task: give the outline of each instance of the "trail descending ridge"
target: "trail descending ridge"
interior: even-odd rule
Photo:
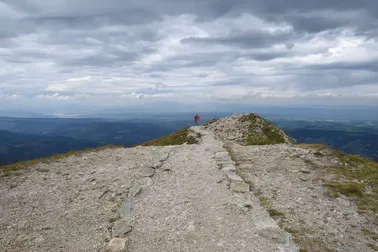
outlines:
[[[156,146],[110,149],[70,156],[48,163],[41,163],[0,177],[0,220],[0,251],[15,252],[23,251],[38,252],[56,251],[85,252],[106,252],[183,251],[230,252],[234,251],[245,252],[295,252],[299,251],[292,243],[290,234],[279,228],[275,220],[271,218],[250,190],[249,186],[236,172],[235,164],[219,139],[215,138],[213,134],[199,126],[193,126],[191,130],[202,135],[201,143],[170,146]]]
[[[248,189],[248,185],[243,182],[241,178],[234,173],[233,162],[220,141],[215,139],[211,133],[195,125],[192,130],[202,135],[202,142],[198,145],[184,145],[175,147],[161,168],[157,169],[153,177],[154,183],[133,199],[134,203],[131,213],[133,230],[128,235],[128,252],[141,251],[243,251],[270,252],[274,251],[293,252],[298,250],[291,243],[290,235],[278,227],[276,223],[260,205],[255,197]]]

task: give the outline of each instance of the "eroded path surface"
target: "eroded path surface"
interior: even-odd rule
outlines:
[[[258,199],[250,190],[250,186],[237,175],[234,163],[220,140],[215,139],[212,134],[197,127],[191,127],[195,131],[202,134],[202,142],[197,145],[187,145],[163,147],[141,147],[126,149],[113,149],[85,154],[79,157],[72,156],[49,164],[42,164],[23,171],[21,175],[0,178],[0,228],[1,232],[0,247],[4,251],[126,251],[132,252],[155,251],[223,251],[290,252],[299,251],[292,243],[289,233],[283,231],[260,204]]]
[[[222,146],[222,142],[214,139],[214,136],[198,127],[193,127],[194,130],[202,134],[202,144],[196,145],[176,146],[171,152],[169,157],[161,168],[157,169],[153,178],[154,183],[133,199],[134,207],[131,212],[133,229],[129,234],[128,251],[207,251],[257,251],[261,252],[282,251],[297,251],[292,247],[288,233],[282,231],[264,209],[260,207],[257,199],[249,190],[249,186],[242,181],[233,171],[233,162],[228,154]],[[224,167],[227,172],[222,171]]]
[[[111,149],[85,154],[79,157],[71,156],[49,164],[43,164],[20,171],[8,177],[0,177],[0,251],[14,252],[23,251],[49,252],[54,251],[92,251],[104,251],[111,237],[109,230],[113,221],[118,217],[117,212],[122,202],[129,190],[136,182],[145,183],[146,181],[142,179],[144,171],[141,167],[148,166],[158,166],[167,158],[171,147],[147,147],[146,148],[120,149]]]

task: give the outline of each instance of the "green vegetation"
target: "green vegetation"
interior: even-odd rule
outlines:
[[[249,122],[248,135],[245,141],[246,145],[261,145],[274,144],[285,143],[285,140],[279,128],[269,123],[261,117],[252,113],[242,118],[242,122]]]
[[[198,133],[196,133],[196,137],[193,136],[190,131],[190,126],[185,128],[177,131],[168,135],[148,141],[138,145],[143,146],[158,146],[177,145],[181,145],[185,143],[190,144],[197,144],[199,143],[198,139],[202,136]]]
[[[95,148],[91,148],[78,151],[73,151],[40,158],[24,161],[19,162],[11,164],[7,164],[0,167],[0,177],[4,177],[12,175],[19,175],[19,173],[12,172],[29,167],[34,166],[41,163],[47,164],[61,159],[66,157],[73,156],[79,156],[86,153],[99,151],[107,149],[116,148],[123,148],[122,146],[106,145],[104,146],[100,146]],[[40,172],[48,172],[48,169],[39,169]]]
[[[300,147],[314,149],[321,153],[325,152],[330,156],[337,157],[341,164],[331,167],[327,170],[337,175],[337,178],[331,181],[327,181],[322,185],[329,188],[335,192],[334,196],[337,197],[340,193],[350,198],[355,201],[360,211],[363,212],[367,211],[372,213],[378,218],[378,163],[370,159],[358,155],[348,154],[338,150],[334,150],[325,145],[319,144],[299,144]]]
[[[121,219],[119,218],[121,217],[113,217],[108,220],[110,223],[113,223]]]
[[[267,198],[260,196],[259,199],[260,204],[263,208],[267,209],[267,211],[272,218],[279,217],[285,217],[285,214],[282,212],[278,210],[273,208],[271,204]]]
[[[378,251],[378,246],[370,243],[366,245],[370,246],[369,247],[375,251]]]
[[[364,234],[364,235],[368,236],[372,239],[376,241],[378,241],[378,234],[369,230],[365,228],[363,228],[362,231]]]

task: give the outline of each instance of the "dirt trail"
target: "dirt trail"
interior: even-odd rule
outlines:
[[[0,178],[0,190],[5,193],[0,194],[0,227],[1,231],[0,244],[1,251],[126,251],[130,252],[157,251],[219,251],[293,252],[298,250],[292,243],[290,235],[278,227],[276,222],[259,203],[258,199],[250,192],[249,187],[235,172],[234,163],[223,146],[223,142],[215,139],[211,133],[197,126],[191,129],[202,134],[202,142],[197,145],[187,145],[163,147],[141,147],[126,149],[115,149],[85,154],[79,157],[71,157],[25,170],[20,175]]]
[[[249,191],[237,193],[238,187],[229,187],[231,181],[242,184],[234,173],[231,180],[225,178],[225,173],[219,168],[226,167],[232,167],[232,162],[221,141],[215,140],[212,134],[197,127],[191,128],[202,134],[202,143],[198,145],[186,145],[174,148],[169,157],[161,168],[157,170],[153,178],[154,183],[134,199],[133,220],[133,229],[129,235],[129,252],[144,251],[256,251],[262,252],[281,251],[297,251],[291,244],[290,236],[279,228],[276,223],[260,205],[254,195]]]

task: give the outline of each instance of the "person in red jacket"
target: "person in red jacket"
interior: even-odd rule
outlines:
[[[198,114],[198,112],[194,117],[195,122],[198,123],[198,121],[200,118]]]

